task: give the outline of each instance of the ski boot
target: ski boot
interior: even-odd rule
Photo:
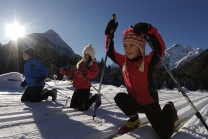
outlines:
[[[137,126],[138,128],[140,124],[140,120],[138,115],[136,114],[137,115],[130,116],[130,118],[127,122],[126,124],[121,127],[118,128],[118,134],[124,134],[136,128]]]
[[[47,100],[48,99],[48,95],[47,92],[48,94],[48,89],[46,88],[42,90],[41,95],[42,95],[44,96],[43,100]]]
[[[170,102],[167,102],[163,109],[164,114],[168,116],[169,117],[171,117],[171,121],[172,120],[174,124],[174,128],[175,128],[179,120],[178,113],[177,115],[177,110],[176,110],[174,105],[173,102],[169,101]]]

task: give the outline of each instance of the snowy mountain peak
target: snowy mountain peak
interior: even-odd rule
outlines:
[[[179,44],[175,44],[169,48],[165,51],[165,56],[164,54],[163,60],[171,71],[173,69],[178,69],[184,66],[189,62],[200,54],[205,50],[198,48],[197,48],[190,46],[183,45],[185,46],[183,46]]]
[[[52,29],[49,30],[44,33],[51,33],[58,34]]]
[[[183,47],[179,44],[174,44],[174,45],[167,49],[167,50],[176,48],[177,47]]]
[[[175,44],[173,45],[165,51],[170,51],[183,50],[187,50],[185,49],[192,51],[190,50],[194,50],[197,48],[190,46],[183,45],[185,46],[183,46],[179,44]]]
[[[60,36],[52,29],[49,30],[42,34],[44,34],[49,36],[53,36],[60,39]]]
[[[71,57],[75,56],[75,54],[71,47],[64,41],[62,39],[52,28],[44,33],[34,33],[26,35],[24,38],[18,38],[17,43],[13,41],[11,41],[7,44],[11,46],[18,44],[18,46],[24,47],[22,48],[28,47],[28,43],[31,47],[35,47],[37,45],[41,45],[45,43],[43,42],[48,42],[50,45],[51,49],[53,49],[55,51],[60,53],[61,54],[65,54],[69,57]]]
[[[62,39],[53,29],[51,29],[49,30],[44,33],[39,33],[42,37],[46,38],[51,44],[53,50],[54,49],[55,51],[59,51],[61,54],[65,54],[71,57],[72,57],[76,54],[74,52],[68,44],[64,41]]]

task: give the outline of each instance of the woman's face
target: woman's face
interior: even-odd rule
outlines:
[[[88,54],[84,54],[83,57],[85,61],[88,61],[90,55]]]
[[[124,45],[124,49],[125,55],[128,57],[126,58],[133,59],[137,57],[142,56],[142,54],[140,50],[139,46],[134,43],[128,42],[130,43],[125,43]]]

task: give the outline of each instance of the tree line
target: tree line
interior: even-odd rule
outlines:
[[[59,80],[63,79],[63,75],[60,74],[60,68],[65,67],[71,68],[75,68],[77,63],[82,57],[78,55],[76,55],[73,57],[69,57],[69,56],[65,54],[61,54],[58,52],[51,49],[50,43],[46,41],[42,43],[38,43],[34,46],[35,50],[35,59],[39,60],[48,67],[49,71],[48,76],[49,78],[53,79],[54,75],[57,75],[57,79]],[[0,74],[2,74],[10,72],[18,72],[23,74],[25,61],[23,61],[23,51],[26,47],[30,47],[28,46],[21,46],[17,43],[18,44],[8,44],[4,45],[0,44]],[[120,86],[123,82],[123,78],[121,73],[120,68],[116,67],[117,68],[112,68],[109,64],[106,68],[102,83],[107,84],[111,84],[116,86]],[[104,65],[104,61],[103,58],[99,61],[97,61],[99,68],[99,72],[97,76],[94,80],[96,82],[100,82],[101,73]]]
[[[41,43],[37,43],[34,47],[36,51],[35,56],[35,58],[39,60],[43,63],[49,68],[49,72],[48,77],[52,79],[53,79],[54,75],[57,75],[57,79],[62,81],[63,77],[64,76],[59,73],[60,68],[65,67],[71,68],[75,68],[77,63],[82,57],[78,55],[71,57],[65,54],[60,54],[59,52],[55,51],[50,47],[50,43],[46,41],[46,42]],[[23,73],[25,61],[23,61],[23,51],[25,48],[25,46],[18,46],[18,44],[14,45],[7,45],[9,44],[4,45],[0,44],[0,74],[2,74],[10,72],[16,72]],[[207,84],[206,80],[195,79],[188,75],[184,74],[179,74],[175,71],[172,71],[172,73],[176,79],[182,87],[185,87],[190,90],[197,90],[199,89],[204,90],[208,90]],[[103,84],[110,85],[118,86],[124,85],[124,82],[122,74],[120,67],[113,67],[110,65],[105,65],[105,71],[102,82]],[[158,66],[155,70],[153,76],[156,88],[159,89],[165,88],[172,89],[177,88],[177,87],[164,68],[160,66]],[[105,63],[103,58],[101,58],[101,60],[96,62],[98,62],[99,72],[97,76],[93,81],[98,82],[100,82],[100,80],[103,68]]]

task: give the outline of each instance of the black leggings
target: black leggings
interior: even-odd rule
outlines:
[[[171,136],[174,129],[174,124],[172,120],[169,119],[173,119],[173,117],[169,117],[163,113],[163,112],[160,107],[159,103],[155,103],[146,105],[142,105],[138,104],[136,100],[131,96],[129,94],[123,93],[118,93],[115,97],[114,99],[119,108],[127,115],[125,116],[129,116],[133,114],[141,113],[145,113],[150,123],[157,134],[160,138],[165,139],[170,137]]]
[[[78,108],[78,111],[81,111],[88,110],[93,103],[94,103],[94,99],[88,99],[90,93],[90,89],[76,89],[73,94],[71,101],[70,108]]]
[[[45,94],[41,95],[41,94],[43,87],[39,86],[34,86],[36,87],[27,87],[22,96],[21,99],[22,102],[26,101],[35,102],[40,102],[45,98],[47,94]]]

